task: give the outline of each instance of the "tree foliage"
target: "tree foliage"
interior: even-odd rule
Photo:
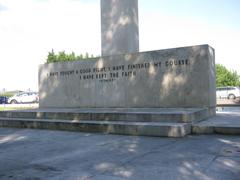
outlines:
[[[0,92],[0,96],[12,97],[14,94],[13,92],[2,92],[1,94]]]
[[[230,71],[224,66],[220,64],[216,64],[216,85],[217,87],[230,86],[240,86],[240,77],[237,73],[236,71]]]
[[[90,58],[94,58],[94,56],[93,55],[89,55],[89,53],[82,54],[78,55],[74,55],[76,54],[73,52],[69,54],[68,55],[65,51],[61,51],[56,54],[52,48],[51,52],[48,52],[48,54],[46,62],[49,63],[58,62],[69,61],[82,60]]]

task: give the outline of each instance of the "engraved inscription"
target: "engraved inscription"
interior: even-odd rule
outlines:
[[[78,79],[83,80],[99,80],[99,82],[112,82],[120,78],[133,78],[137,76],[141,71],[141,70],[154,68],[154,70],[160,71],[162,67],[163,68],[170,68],[179,66],[179,67],[191,65],[189,59],[180,59],[178,60],[170,60],[155,62],[148,62],[135,64],[115,65],[117,66],[106,67],[96,68],[98,67],[88,68],[74,69],[57,72],[51,72],[47,73],[47,78],[54,78],[67,77],[78,76]]]

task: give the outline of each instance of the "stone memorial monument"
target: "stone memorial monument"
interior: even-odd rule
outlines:
[[[139,50],[139,41],[138,18],[138,0],[101,0],[101,32],[102,56],[115,55],[120,54],[133,53],[137,53]]]
[[[145,52],[139,52],[138,17],[138,0],[101,0],[101,17],[102,57],[82,61],[68,62],[60,62],[40,65],[39,70],[39,91],[40,99],[39,106],[44,109],[59,108],[73,108],[78,109],[78,115],[74,114],[74,119],[76,119],[86,127],[86,120],[88,125],[95,123],[93,129],[87,128],[90,131],[98,131],[112,133],[142,135],[165,136],[171,136],[178,137],[191,133],[191,123],[197,121],[205,119],[211,116],[215,115],[216,97],[215,84],[215,58],[214,49],[207,45],[202,45]],[[105,130],[99,130],[99,128],[105,126]],[[57,115],[55,117],[61,118],[63,116]],[[80,130],[84,131],[87,130],[83,128]]]

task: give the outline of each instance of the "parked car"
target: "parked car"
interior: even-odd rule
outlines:
[[[22,92],[20,93],[19,93],[13,96],[8,99],[8,103],[14,104],[21,103],[33,103],[38,102],[39,98],[38,97],[38,93],[34,92]]]
[[[240,97],[240,87],[218,87],[216,91],[216,94],[217,98],[223,98],[234,99],[238,97]]]
[[[8,98],[5,96],[0,96],[0,104],[7,104],[8,102]]]

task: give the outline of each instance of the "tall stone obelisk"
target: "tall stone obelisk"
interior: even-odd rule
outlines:
[[[139,40],[138,17],[138,0],[101,0],[101,38],[102,56],[114,55],[117,54],[132,53],[139,52]]]

